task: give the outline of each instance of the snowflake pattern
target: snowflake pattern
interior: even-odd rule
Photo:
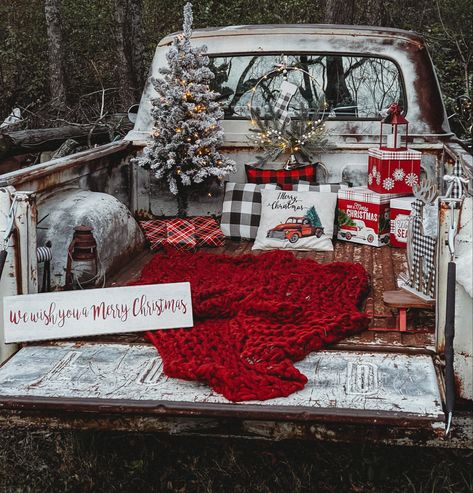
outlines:
[[[392,175],[394,180],[397,181],[403,181],[405,176],[405,173],[403,169],[399,167],[395,169]]]
[[[392,178],[388,177],[383,180],[383,188],[387,190],[390,190],[394,188],[394,181]]]
[[[413,173],[410,173],[406,175],[405,180],[406,184],[412,187],[413,186],[417,184],[418,184],[418,178],[417,174]]]
[[[368,183],[370,186],[373,182],[373,176],[370,172],[368,175]]]
[[[376,176],[376,181],[377,185],[380,185],[381,183],[381,174],[379,171]]]

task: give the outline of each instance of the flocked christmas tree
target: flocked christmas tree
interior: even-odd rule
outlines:
[[[153,140],[145,148],[142,155],[135,160],[136,164],[153,170],[157,179],[166,182],[171,193],[176,195],[179,217],[187,216],[188,191],[222,178],[227,174],[234,171],[234,162],[219,152],[218,148],[223,142],[223,130],[220,123],[224,113],[216,99],[219,94],[210,90],[209,83],[214,76],[209,67],[209,59],[206,55],[207,46],[191,46],[191,40],[193,16],[191,3],[187,3],[184,8],[183,33],[175,37],[167,55],[168,67],[159,69],[164,78],[152,80],[158,97],[154,99],[151,114],[155,122],[152,134]]]

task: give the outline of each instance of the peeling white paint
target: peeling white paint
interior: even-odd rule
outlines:
[[[461,259],[456,268],[457,278],[455,297],[455,315],[454,364],[455,374],[458,383],[456,391],[461,398],[471,400],[473,399],[473,300],[460,282],[465,277],[471,280],[472,272],[463,264]],[[437,269],[436,318],[436,348],[438,352],[443,353],[445,338],[446,304],[448,264],[450,257],[447,240],[451,214],[448,207],[441,210],[440,216]],[[457,238],[457,247],[455,251],[455,263],[459,256],[472,255],[473,236],[473,213],[472,209],[473,199],[467,196],[464,201],[461,214],[456,210],[455,221],[461,220],[462,227]]]
[[[0,371],[0,396],[14,396],[148,400],[197,403],[229,403],[224,397],[215,393],[205,384],[169,378],[162,373],[162,362],[154,347],[143,345],[96,344],[75,345],[70,343],[51,346],[32,346],[21,349]],[[364,411],[383,411],[435,418],[443,416],[435,371],[431,358],[426,355],[410,355],[391,353],[367,353],[344,351],[322,351],[310,355],[295,366],[310,379],[304,389],[285,398],[276,398],[264,402],[252,400],[251,405],[327,408]]]
[[[18,294],[18,279],[22,277],[19,269],[20,263],[17,257],[18,250],[17,247],[17,236],[13,234],[10,238],[6,247],[7,255],[0,282],[0,309],[3,314],[3,297],[5,296]],[[14,188],[10,186],[0,188],[0,249],[4,249],[3,240],[6,230],[9,225],[8,215],[10,211],[12,203],[12,197],[15,192]],[[0,327],[0,364],[17,351],[17,345],[13,344],[5,344],[4,339],[4,327],[3,316],[0,315],[1,320]]]

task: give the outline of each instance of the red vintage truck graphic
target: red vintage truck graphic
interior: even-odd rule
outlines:
[[[320,226],[313,226],[308,217],[290,217],[283,223],[267,231],[267,237],[271,238],[284,240],[285,239],[292,243],[296,243],[302,237],[315,236],[319,239],[324,232],[324,228]]]

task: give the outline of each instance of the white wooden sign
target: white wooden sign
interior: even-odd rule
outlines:
[[[185,327],[193,326],[190,283],[179,283],[69,291],[4,297],[4,308],[3,312],[6,343],[44,340],[93,335]]]

